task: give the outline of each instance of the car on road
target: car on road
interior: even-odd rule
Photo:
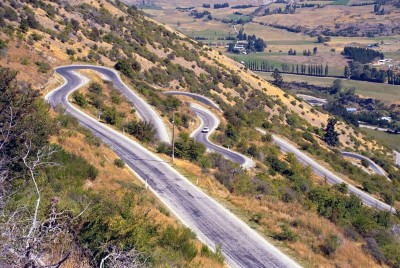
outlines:
[[[204,127],[201,132],[203,133],[207,133],[211,130],[207,127]]]

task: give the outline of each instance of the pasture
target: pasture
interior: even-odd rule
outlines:
[[[345,79],[341,79],[344,87],[348,88],[353,87],[356,89],[356,93],[364,97],[367,97],[379,99],[387,103],[400,103],[400,87],[386,84],[375,83],[362,81],[351,80]],[[309,84],[324,86],[331,86],[335,78],[325,77],[316,77],[297,75],[286,74],[282,74],[284,81],[290,82],[294,81],[299,82],[306,82]],[[268,80],[272,80],[271,73],[257,72],[257,76],[258,75],[263,78]]]

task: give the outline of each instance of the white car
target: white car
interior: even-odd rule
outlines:
[[[204,127],[201,132],[203,133],[207,133],[211,130],[207,127]]]

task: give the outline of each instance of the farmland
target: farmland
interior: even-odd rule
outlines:
[[[342,79],[343,87],[353,87],[356,89],[356,93],[362,96],[367,97],[379,99],[385,102],[393,102],[400,103],[400,91],[398,86],[360,81],[350,80],[346,79]],[[314,77],[299,75],[286,74],[282,74],[284,81],[291,82],[295,81],[300,82],[307,82],[308,84],[312,84],[322,86],[331,86],[333,82],[336,78],[326,77]],[[268,80],[272,80],[271,73],[257,72],[258,75],[263,78]]]

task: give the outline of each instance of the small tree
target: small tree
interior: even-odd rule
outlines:
[[[114,165],[120,168],[123,168],[125,166],[125,162],[121,159],[120,158],[116,158],[114,161]]]
[[[344,76],[347,78],[349,78],[349,77],[351,74],[350,70],[348,66],[345,66],[344,72]]]
[[[89,87],[89,91],[97,94],[101,94],[102,92],[102,87],[99,83],[93,82],[95,83],[91,83]]]
[[[81,107],[85,108],[87,105],[87,101],[85,97],[82,93],[76,91],[76,92],[73,93],[73,97],[76,103]]]
[[[330,234],[325,240],[323,246],[322,244],[322,249],[324,253],[328,256],[332,256],[337,250],[340,246],[341,242],[339,238],[339,237],[334,234]]]
[[[327,126],[325,130],[324,140],[328,145],[333,146],[337,146],[339,143],[339,136],[338,132],[335,131],[335,125],[337,122],[337,120],[333,118],[329,118]]]
[[[279,87],[280,86],[282,85],[283,81],[282,75],[280,73],[278,69],[275,69],[272,75],[272,76],[274,79],[274,84]]]
[[[340,92],[342,88],[342,81],[339,79],[335,79],[332,84],[330,92],[330,94],[335,94]]]

